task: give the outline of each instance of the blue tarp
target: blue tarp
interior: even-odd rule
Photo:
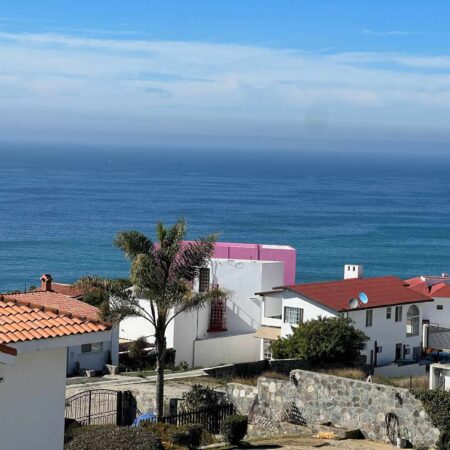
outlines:
[[[157,416],[152,412],[147,412],[137,417],[134,421],[132,425],[132,427],[138,427],[142,421],[153,421],[155,422],[157,420]]]

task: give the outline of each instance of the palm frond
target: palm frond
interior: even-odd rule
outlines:
[[[114,244],[124,252],[128,259],[133,260],[137,255],[142,254],[146,254],[150,252],[154,246],[151,240],[141,232],[134,230],[129,231],[123,231],[117,234]]]

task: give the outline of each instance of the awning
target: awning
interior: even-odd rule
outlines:
[[[271,340],[275,340],[279,339],[281,333],[281,329],[276,327],[261,326],[256,332],[254,336],[254,337],[264,339]]]

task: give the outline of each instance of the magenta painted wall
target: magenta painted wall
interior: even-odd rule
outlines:
[[[295,284],[296,268],[296,250],[289,246],[284,246],[257,244],[234,243],[218,242],[216,245],[214,256],[216,258],[253,260],[272,261],[280,261],[284,262],[284,284],[287,285]]]

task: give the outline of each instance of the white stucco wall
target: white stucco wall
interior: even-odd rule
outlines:
[[[141,337],[145,337],[149,343],[154,343],[154,327],[149,321],[141,317],[132,317],[121,321],[119,328],[119,336],[124,339],[135,340]],[[171,321],[168,326],[166,334],[167,344],[167,348],[173,348],[173,321]],[[140,299],[139,304],[145,311],[150,312],[150,301],[146,299]]]
[[[262,300],[254,293],[272,289],[275,286],[283,285],[284,267],[284,262],[276,262],[252,260],[231,260],[214,258],[210,263],[210,282],[230,292],[231,296],[227,302],[226,321],[227,330],[220,332],[208,332],[210,321],[210,309],[209,304],[197,311],[179,315],[171,323],[166,333],[167,345],[176,349],[176,362],[185,361],[191,364],[199,365],[195,356],[194,342],[198,339],[202,341],[226,337],[252,333],[261,325],[262,307]],[[120,327],[120,337],[128,339],[135,339],[141,336],[148,336],[153,334],[153,329],[148,322],[140,318],[131,318],[121,322]],[[236,355],[236,360],[240,359],[240,353],[245,354],[245,350],[234,347],[233,350]],[[140,300],[140,305],[149,311],[149,300]],[[194,290],[198,284],[194,283]]]
[[[63,446],[66,360],[66,348],[19,354],[13,367],[0,364],[0,377],[3,377],[3,381],[0,385],[0,448],[6,450],[62,450]]]
[[[324,317],[333,317],[337,315],[336,312],[310,300],[300,296],[292,291],[285,290],[283,293],[282,312],[281,331],[281,336],[285,337],[292,334],[292,326],[288,323],[284,323],[285,318],[284,315],[284,307],[292,307],[301,308],[304,310],[303,315],[303,320],[306,321],[317,319],[319,316]]]
[[[366,327],[366,310],[356,310],[348,312],[348,316],[354,323],[355,327],[364,332],[369,338],[365,350],[361,353],[366,356],[369,363],[370,361],[370,350],[374,350],[374,344],[377,340],[377,346],[382,348],[382,352],[377,354],[377,365],[389,364],[395,360],[396,344],[400,344],[408,346],[410,350],[410,354],[406,355],[404,359],[413,359],[413,347],[420,347],[422,332],[422,326],[419,327],[419,336],[406,337],[406,328],[407,312],[410,304],[403,305],[402,322],[395,322],[395,306],[391,306],[391,319],[386,319],[386,308],[376,308],[372,309],[373,312],[372,327]],[[288,306],[300,308],[304,309],[303,316],[304,321],[315,319],[319,316],[326,317],[338,316],[336,312],[286,289],[283,293],[281,332],[281,336],[284,337],[292,333],[292,326],[284,322],[284,307]],[[419,303],[417,305],[420,313],[420,324],[423,317],[423,304]]]
[[[370,350],[374,349],[375,340],[377,341],[377,345],[382,347],[382,352],[377,354],[377,365],[389,364],[395,360],[396,343],[409,346],[410,350],[410,354],[406,355],[404,359],[413,359],[413,348],[421,346],[422,326],[419,326],[419,336],[406,337],[406,321],[408,308],[412,305],[406,304],[403,305],[402,318],[402,322],[395,322],[395,306],[391,307],[391,318],[386,320],[386,308],[377,308],[373,309],[373,318],[371,327],[366,327],[366,314],[365,310],[357,310],[349,312],[349,318],[353,320],[356,327],[364,332],[370,339],[366,345],[366,349],[361,353],[367,356],[368,363],[370,359]],[[420,323],[422,322],[423,314],[423,305],[419,303],[414,305],[418,307],[420,314]]]
[[[450,298],[434,298],[433,302],[424,303],[423,310],[423,319],[429,320],[431,325],[438,326],[446,328],[450,328]],[[436,306],[440,305],[444,308],[442,310],[438,310]]]
[[[116,327],[112,330],[110,339],[95,341],[98,342],[103,342],[103,347],[102,351],[82,353],[82,346],[80,345],[72,346],[68,348],[67,357],[67,374],[72,375],[75,370],[76,362],[79,361],[81,369],[85,369],[101,371],[106,363],[107,364],[109,353],[111,357],[111,361],[113,365],[118,365],[118,348],[119,328]]]
[[[195,358],[194,367],[205,367],[223,364],[246,362],[259,360],[261,340],[254,337],[254,333],[231,336],[221,337],[195,341]]]

